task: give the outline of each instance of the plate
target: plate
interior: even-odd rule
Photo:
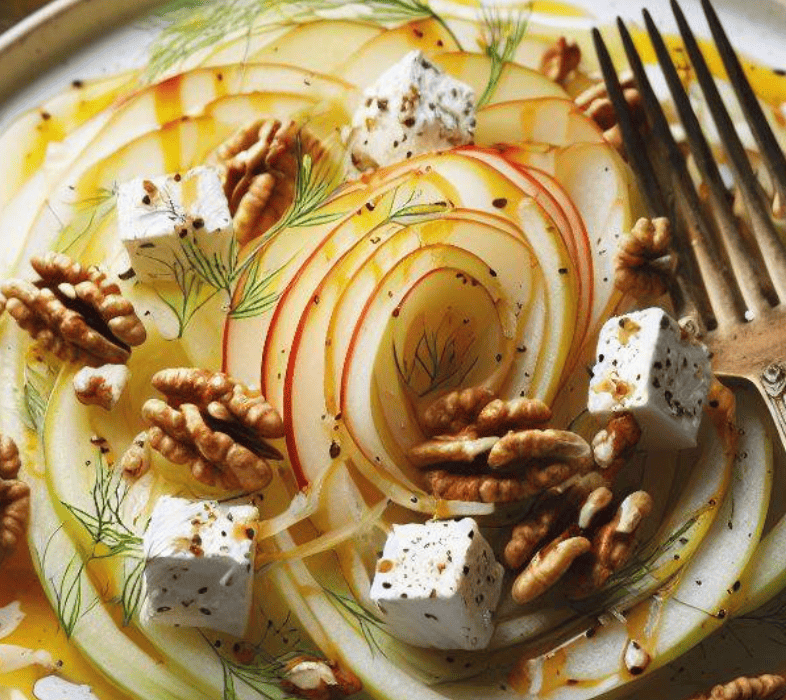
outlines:
[[[5,69],[0,77],[0,132],[6,129],[21,114],[66,89],[79,90],[82,83],[140,69],[146,65],[150,49],[167,24],[167,14],[190,4],[188,0],[168,4],[147,0],[131,5],[120,5],[114,0],[57,0],[0,37],[0,61]],[[781,668],[786,654],[786,601],[777,600],[760,611],[739,617],[679,660],[649,677],[636,691],[636,698],[664,699],[664,686],[675,700],[696,689],[738,673],[752,673]],[[786,50],[781,39],[786,33],[786,12],[780,2],[743,3],[720,0],[715,4],[734,42],[760,63],[763,72],[786,65]],[[537,3],[531,21],[550,27],[583,33],[597,23],[608,26],[618,14],[637,21],[640,4],[617,0],[602,3],[580,0],[572,4],[578,11],[569,11],[555,3]],[[661,0],[645,3],[666,33],[673,29],[667,2]],[[87,665],[73,650],[64,661],[77,678]],[[101,700],[118,697],[104,681],[90,681]],[[695,2],[685,8],[692,25],[697,29],[705,26]],[[19,399],[7,385],[4,394],[4,405],[16,405]],[[22,554],[13,561],[23,577],[28,566]],[[12,266],[9,253],[0,262],[4,271]],[[778,472],[783,474],[784,460],[778,450]],[[3,692],[14,700],[19,699],[0,689],[0,698],[4,699]],[[0,591],[0,605],[8,602]],[[19,641],[13,636],[1,643]],[[4,678],[0,672],[0,688]]]

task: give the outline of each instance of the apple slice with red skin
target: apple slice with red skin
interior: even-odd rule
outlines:
[[[372,249],[374,244],[366,242],[366,238],[382,237],[386,235],[382,227],[389,226],[396,227],[400,225],[389,219],[388,212],[406,200],[411,206],[421,203],[426,204],[443,200],[446,196],[442,190],[447,184],[431,172],[420,175],[416,169],[413,176],[393,187],[389,181],[384,181],[380,190],[366,193],[372,197],[319,241],[310,251],[280,296],[269,331],[264,341],[261,384],[264,395],[276,406],[280,406],[283,394],[282,375],[285,369],[301,309],[310,302],[320,281],[333,264],[334,260],[363,242]]]
[[[434,241],[441,241],[443,245],[465,246],[483,235],[498,241],[500,249],[510,250],[512,245],[529,259],[531,255],[515,231],[492,228],[493,220],[481,224],[476,217],[465,217],[456,212],[441,220],[414,225],[397,231],[371,248],[354,248],[339,260],[317,289],[320,304],[309,304],[305,309],[295,337],[285,379],[284,417],[291,430],[287,437],[290,459],[296,471],[301,470],[307,480],[311,480],[332,443],[333,435],[328,429],[326,443],[315,448],[313,444],[313,426],[328,417],[328,428],[333,429],[332,419],[336,414],[336,401],[328,399],[335,391],[337,374],[340,378],[345,353],[342,349],[343,343],[329,331],[342,307],[349,309],[353,319],[345,318],[340,326],[349,331],[350,347],[352,326],[361,310],[359,303],[371,296],[384,273],[402,256]],[[410,398],[400,397],[397,403],[398,427],[405,432],[397,437],[396,442],[405,448],[423,437],[419,430],[406,415],[412,413]],[[493,371],[502,373],[512,364],[513,349],[494,361],[494,368],[487,370],[479,368],[478,382],[482,377],[494,386]],[[517,269],[520,296],[517,303],[524,303],[530,295],[530,288],[521,277],[519,270],[530,268],[533,263],[522,260]],[[506,325],[515,320],[515,306],[508,305]],[[324,387],[323,398],[314,397],[313,393],[316,383]],[[324,346],[324,355],[315,357],[312,350]],[[404,311],[399,307],[397,317],[404,323]],[[499,260],[485,263],[497,265],[506,261]],[[398,387],[398,379],[394,375],[392,386]],[[518,335],[511,328],[506,335]],[[526,319],[519,317],[517,321],[521,325]],[[304,456],[300,454],[303,447],[308,451]]]
[[[497,152],[472,147],[459,149],[459,152],[486,162],[492,162],[501,173],[517,185],[520,189],[538,202],[554,222],[561,235],[569,256],[573,260],[577,270],[578,302],[576,309],[576,326],[570,358],[566,365],[566,372],[570,372],[576,355],[580,350],[584,342],[593,298],[593,263],[585,229],[578,214],[566,194],[554,179],[539,178],[531,174],[528,169],[500,162]],[[559,273],[566,274],[563,268]]]
[[[622,296],[614,287],[614,260],[620,236],[631,229],[640,208],[630,189],[632,175],[629,168],[612,146],[605,142],[599,143],[581,143],[552,150],[547,161],[537,157],[525,147],[511,146],[504,151],[504,157],[520,165],[538,167],[545,164],[544,172],[558,181],[584,222],[591,250],[595,280],[591,331],[596,331],[604,319],[611,315]]]

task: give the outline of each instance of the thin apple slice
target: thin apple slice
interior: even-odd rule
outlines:
[[[498,159],[497,154],[475,148],[468,148],[459,150],[462,153],[491,164],[502,174],[538,203],[553,221],[561,236],[566,249],[576,268],[577,300],[575,311],[575,327],[571,349],[563,370],[563,377],[571,373],[584,343],[588,327],[594,293],[593,264],[587,234],[580,216],[569,198],[556,181],[541,173],[537,175],[531,174],[528,169],[516,167]]]
[[[213,67],[252,62],[251,56],[261,51],[271,43],[291,31],[291,26],[284,23],[267,27],[258,27],[251,33],[246,29],[230,33],[218,43],[195,51],[167,72],[152,77],[158,80],[201,67]]]
[[[597,331],[598,324],[612,312],[621,297],[614,285],[614,260],[620,236],[631,228],[642,208],[640,200],[632,189],[633,176],[627,165],[610,145],[604,143],[581,143],[541,153],[526,147],[515,146],[504,150],[505,157],[517,164],[541,170],[556,178],[579,212],[585,225],[592,255],[595,284],[590,328]]]
[[[614,149],[606,143],[598,144],[579,144],[560,150],[555,159],[555,176],[579,211],[585,224],[591,248],[595,281],[595,289],[590,326],[594,331],[613,310],[619,301],[620,295],[614,284],[615,275],[614,262],[619,239],[626,232],[631,230],[637,213],[629,194],[629,189],[632,178],[630,170]]]
[[[412,22],[387,31],[369,40],[359,48],[341,65],[334,70],[336,75],[362,90],[372,84],[384,71],[397,62],[406,54],[414,50],[420,50],[427,56],[434,58],[446,51],[454,51],[459,49],[450,33],[441,22],[432,18]]]
[[[738,395],[738,423],[741,429],[737,455],[734,461],[734,477],[719,514],[697,552],[692,557],[681,574],[652,598],[640,603],[625,614],[626,622],[614,620],[599,628],[593,636],[584,635],[545,655],[524,663],[530,680],[523,682],[524,676],[518,676],[517,689],[539,699],[576,700],[594,697],[600,692],[622,691],[635,677],[624,666],[625,649],[632,639],[644,650],[649,658],[643,672],[649,674],[693,646],[723,623],[740,588],[738,583],[757,545],[765,519],[772,481],[771,464],[767,458],[765,426],[746,395]],[[726,452],[732,457],[733,448],[727,445]],[[718,558],[718,552],[724,552],[721,562]]]
[[[497,102],[478,110],[475,143],[480,146],[493,146],[497,144],[519,144],[525,141],[529,149],[541,150],[563,147],[582,142],[598,143],[603,142],[602,133],[595,123],[583,114],[571,99],[556,97],[538,97],[505,102]]]
[[[97,139],[90,143],[82,160],[97,161],[133,138],[187,116],[201,115],[208,104],[223,96],[258,92],[271,94],[298,95],[315,100],[343,102],[350,87],[338,79],[293,67],[271,63],[263,64],[241,64],[211,68],[199,68],[173,77],[141,91],[115,111]]]
[[[490,100],[487,104],[493,105],[498,103],[535,98],[551,97],[556,98],[567,98],[565,91],[557,84],[538,72],[513,63],[507,63],[503,68],[496,83]],[[472,87],[477,97],[481,96],[486,88],[492,75],[492,62],[488,56],[476,53],[454,51],[447,53],[442,53],[434,59],[436,64],[447,73]]]
[[[324,74],[331,74],[340,66],[346,63],[347,56],[353,54],[366,44],[382,34],[383,29],[377,25],[347,19],[343,20],[320,20],[299,25],[257,50],[249,50],[247,61],[252,62],[263,62],[267,61],[281,63]]]
[[[44,102],[41,106],[18,117],[0,136],[0,151],[4,155],[0,180],[0,212],[26,181],[45,163],[48,145],[61,141],[99,113],[107,109],[121,96],[132,89],[136,73],[122,73],[118,75],[84,82],[76,81],[70,89]]]

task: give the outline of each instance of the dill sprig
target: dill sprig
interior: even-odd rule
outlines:
[[[138,558],[142,556],[142,539],[124,523],[120,511],[128,490],[119,471],[108,468],[104,463],[103,456],[99,450],[95,473],[95,478],[91,493],[93,513],[66,503],[62,504],[79,522],[91,536],[93,545],[104,545],[108,551],[101,555],[93,554],[93,558],[106,558],[124,554]]]
[[[264,241],[268,240],[285,228],[303,228],[332,222],[344,216],[344,212],[320,212],[320,209],[333,191],[341,182],[341,169],[338,158],[322,157],[315,162],[311,154],[303,152],[302,142],[299,136],[295,138],[295,153],[298,165],[295,181],[295,193],[292,205],[282,218],[265,234]]]
[[[53,597],[52,606],[61,627],[67,638],[71,637],[79,621],[99,603],[98,596],[86,604],[83,588],[85,584],[85,563],[79,553],[73,555],[61,570],[58,577],[47,572],[47,560],[50,547],[58,534],[63,534],[63,529],[61,525],[49,536],[43,551],[40,555],[34,550],[40,575],[44,579],[48,581],[51,586]],[[56,561],[55,567],[59,566]]]
[[[286,229],[311,227],[331,223],[345,216],[346,212],[322,211],[323,206],[341,181],[342,172],[339,159],[325,155],[316,159],[309,153],[304,153],[301,138],[297,135],[294,144],[297,164],[293,202],[280,220],[268,230],[240,264],[236,264],[231,272],[231,280],[241,291],[233,303],[230,313],[233,318],[248,318],[265,312],[274,304],[279,295],[270,287],[281,269],[262,272],[261,263],[265,250],[272,240]]]
[[[485,44],[484,52],[490,59],[490,72],[487,84],[477,102],[478,109],[485,106],[493,97],[506,64],[512,60],[526,32],[528,24],[528,12],[522,11],[503,15],[500,10],[484,8],[482,15],[483,21],[483,36]]]
[[[477,363],[478,357],[473,351],[476,339],[473,333],[469,333],[461,326],[450,329],[452,315],[449,311],[443,317],[435,329],[428,329],[424,319],[422,331],[410,357],[401,357],[394,343],[393,348],[394,359],[398,373],[405,385],[421,398],[450,384],[460,385]]]
[[[24,383],[19,401],[20,416],[26,427],[39,435],[42,433],[46,412],[50,396],[54,386],[56,374],[53,368],[42,362],[26,362],[24,370]]]
[[[373,656],[380,653],[383,657],[387,656],[376,635],[385,634],[383,623],[376,617],[370,613],[355,600],[347,596],[342,595],[328,588],[323,587],[323,591],[327,594],[343,613],[354,619]]]
[[[254,655],[253,662],[249,664],[243,664],[219,652],[217,646],[210,643],[207,637],[202,633],[203,637],[216,654],[222,666],[223,676],[223,700],[237,700],[236,682],[240,682],[257,693],[262,698],[269,700],[280,700],[286,696],[281,687],[281,682],[284,678],[287,664],[297,657],[305,653],[314,656],[313,652],[301,646],[298,642],[294,644],[291,650],[279,656],[273,656],[266,652],[263,645],[264,639],[252,649]],[[288,614],[284,624],[288,624],[290,615]]]
[[[250,36],[264,27],[270,28],[314,21],[348,5],[355,5],[361,18],[384,26],[423,19],[432,19],[440,24],[461,49],[459,41],[443,17],[421,0],[366,0],[361,3],[351,3],[346,0],[294,0],[286,3],[281,0],[231,0],[207,2],[203,0],[175,0],[158,14],[168,22],[152,46],[145,77],[150,82],[180,65],[184,60],[198,52],[219,45],[231,35]]]
[[[64,502],[63,505],[76,519],[90,536],[93,548],[86,561],[123,556],[123,584],[120,594],[112,602],[121,605],[123,612],[123,624],[127,626],[131,622],[141,603],[142,591],[142,583],[145,561],[143,551],[142,539],[124,522],[120,512],[128,491],[119,472],[108,467],[104,461],[100,448],[97,456],[96,473],[91,493],[92,513]]]
[[[174,314],[178,322],[178,338],[182,336],[194,315],[217,294],[219,290],[207,284],[197,271],[177,259],[174,263],[160,261],[168,270],[174,282],[175,288],[172,292],[162,287],[155,290],[156,295]]]
[[[255,257],[252,264],[248,269],[242,281],[242,293],[233,304],[229,314],[231,318],[238,319],[249,318],[260,315],[276,304],[280,294],[271,288],[280,269],[269,273],[264,273],[260,271],[261,264],[259,258]]]
[[[656,546],[649,544],[644,546],[641,553],[635,559],[611,576],[604,587],[596,594],[576,606],[584,611],[606,610],[616,606],[627,605],[652,588],[664,584],[652,575],[664,557],[674,557],[689,541],[686,536],[699,520],[699,515],[694,515],[678,527],[662,542]]]
[[[229,249],[225,258],[214,252],[212,255],[206,255],[203,250],[188,238],[181,240],[181,248],[185,259],[199,279],[210,287],[217,291],[224,291],[231,295],[233,285],[238,277],[237,266],[238,252],[237,239],[233,236],[231,240]]]
[[[116,206],[117,194],[116,186],[111,188],[99,188],[94,196],[86,198],[75,204],[76,213],[69,223],[62,227],[52,248],[58,252],[72,254],[72,249],[81,242],[97,228],[114,210]]]

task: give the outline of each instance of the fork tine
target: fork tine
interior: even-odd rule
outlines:
[[[694,184],[688,172],[684,157],[672,135],[668,122],[661,108],[631,37],[624,23],[618,18],[617,22],[624,48],[647,114],[651,122],[654,140],[665,149],[667,162],[664,177],[670,180],[669,186],[672,193],[679,199],[686,226],[675,225],[675,244],[678,248],[680,260],[686,262],[685,268],[679,272],[688,284],[702,280],[715,318],[720,325],[731,323],[742,317],[743,309],[736,291],[727,284],[727,264],[713,228],[706,216]],[[684,231],[685,235],[679,236],[680,231]]]
[[[768,310],[770,304],[762,292],[758,278],[762,272],[755,267],[756,258],[751,256],[737,226],[727,191],[712,153],[666,46],[647,9],[643,13],[646,26],[660,66],[668,85],[687,136],[691,151],[710,195],[712,208],[735,279],[747,306],[756,316]],[[720,284],[729,284],[730,280],[721,278]]]
[[[676,18],[683,41],[728,157],[735,176],[735,180],[742,194],[752,227],[773,285],[781,302],[786,302],[786,254],[770,216],[769,206],[765,206],[760,187],[737,134],[695,38],[676,0],[671,0],[672,9]]]
[[[763,159],[771,175],[775,189],[782,203],[786,204],[786,159],[777,141],[752,88],[746,77],[740,62],[710,1],[702,0],[702,6],[717,48],[726,69],[728,76],[749,123]]]
[[[634,124],[628,108],[618,76],[607,48],[599,30],[595,27],[592,32],[596,52],[610,99],[614,107],[628,156],[633,164],[633,169],[639,182],[640,188],[644,195],[648,209],[653,216],[663,215],[669,211],[651,162],[647,156],[644,141]]]
[[[644,197],[649,212],[652,217],[667,215],[674,222],[673,201],[668,200],[664,195],[652,164],[648,156],[644,140],[633,122],[613,62],[600,32],[596,27],[593,31],[593,42],[610,99],[618,116],[618,121],[627,153],[633,164],[633,169]],[[678,266],[689,272],[685,275],[680,275],[669,290],[676,312],[681,316],[691,313],[697,316],[697,321],[702,322],[711,316],[711,308],[703,289],[696,290],[685,283],[699,277],[694,274],[696,266],[691,249],[686,256],[680,256]]]

